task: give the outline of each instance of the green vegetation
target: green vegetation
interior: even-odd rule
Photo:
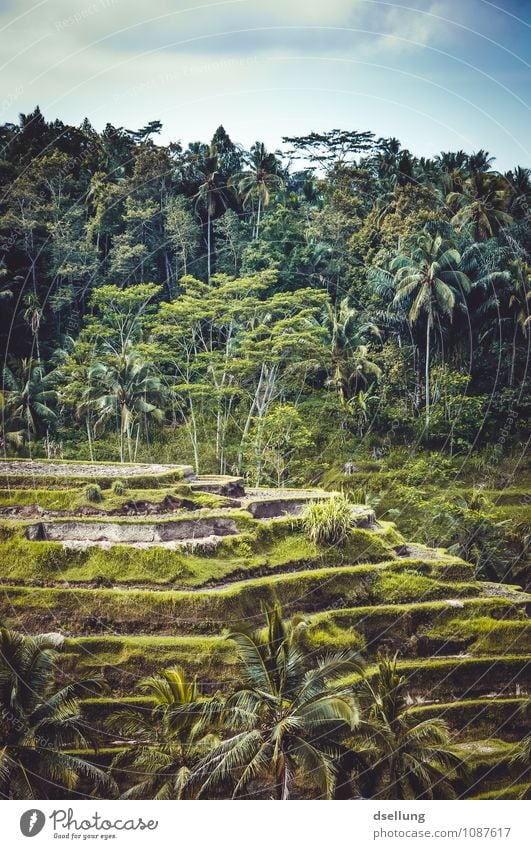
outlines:
[[[46,120],[38,109],[15,124],[2,125],[4,203],[0,211],[0,233],[3,237],[2,300],[11,306],[0,315],[0,345],[8,354],[3,377],[1,441],[10,455],[187,462],[203,472],[224,473],[235,468],[253,483],[283,485],[311,480],[365,451],[387,452],[393,445],[418,443],[447,457],[490,448],[503,428],[507,447],[525,438],[531,400],[524,389],[529,337],[529,231],[526,214],[531,198],[531,180],[525,167],[500,174],[488,153],[443,152],[431,159],[419,158],[394,139],[376,138],[371,132],[334,131],[284,139],[306,162],[302,171],[293,156],[268,152],[260,140],[244,151],[220,126],[211,139],[187,147],[156,144],[152,136],[109,126],[102,131]],[[504,386],[489,403],[491,387]],[[470,337],[470,358],[465,354],[464,339]],[[104,489],[113,482],[95,481]]]
[[[369,679],[362,678],[356,690],[362,703],[368,704],[364,721],[357,727],[355,747],[360,763],[355,780],[364,794],[372,798],[401,799],[433,798],[435,788],[438,798],[451,798],[456,796],[452,780],[463,772],[464,763],[451,749],[451,740],[446,723],[441,718],[430,718],[420,722],[407,710],[406,695],[408,680],[398,666],[396,656],[379,655],[376,674]]]
[[[90,503],[100,503],[103,499],[102,491],[98,484],[88,484],[85,488],[84,493],[85,499]]]
[[[342,563],[379,562],[395,555],[392,548],[397,534],[390,528],[377,533],[355,528],[347,545],[343,550],[329,549],[321,556],[318,550],[299,533],[290,534],[291,522],[280,520],[262,528],[255,537],[250,533],[224,538],[214,552],[198,553],[186,552],[158,547],[139,549],[126,545],[116,545],[107,551],[95,546],[80,552],[67,549],[59,542],[29,541],[19,532],[4,541],[0,541],[0,568],[5,580],[12,582],[33,580],[84,583],[101,579],[120,584],[148,583],[153,584],[174,584],[178,586],[201,586],[210,582],[247,575],[308,567],[313,561],[322,566]],[[256,523],[247,515],[238,513],[238,518],[251,529]]]
[[[126,798],[254,797],[497,798],[526,792],[529,745],[522,702],[529,689],[530,632],[526,614],[531,558],[531,468],[524,456],[531,411],[528,385],[531,179],[527,168],[498,172],[489,153],[445,152],[421,159],[392,138],[339,130],[284,139],[292,151],[270,153],[259,140],[245,151],[220,127],[207,142],[157,145],[158,121],[138,131],[47,122],[39,110],[1,127],[0,342],[3,356],[0,408],[0,619],[3,629],[0,668],[0,791],[9,797],[32,794],[49,795],[48,780],[57,780],[67,795],[118,792]],[[39,736],[49,719],[49,749],[40,753]],[[266,630],[256,630],[264,608]]]
[[[63,751],[67,745],[89,746],[85,730],[79,711],[79,697],[102,689],[102,681],[94,678],[72,681],[61,689],[56,689],[54,667],[57,655],[57,643],[51,635],[28,637],[0,628],[0,791],[3,798],[22,799],[49,798],[60,789],[67,793],[76,787],[81,778],[89,781],[95,789],[111,791],[113,783],[106,774],[83,759]]]
[[[334,494],[328,499],[309,503],[303,512],[303,523],[306,534],[310,542],[320,546],[340,546],[345,544],[354,526],[354,521],[351,504],[347,498],[338,494]]]

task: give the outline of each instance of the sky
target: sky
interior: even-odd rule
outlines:
[[[430,156],[447,149],[490,150],[500,171],[519,165],[531,167],[531,0],[399,0],[395,2],[367,0],[148,0],[0,0],[0,122],[14,121],[38,105],[46,117],[78,125],[86,116],[98,130],[108,122],[134,130],[157,118],[164,123],[160,141],[208,141],[221,123],[234,140],[248,147],[258,138],[271,149],[279,149],[282,137],[330,129],[371,130],[378,136],[395,136],[416,155]]]

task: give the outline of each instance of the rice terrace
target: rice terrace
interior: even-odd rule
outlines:
[[[442,549],[409,543],[391,522],[377,519],[372,509],[346,501],[350,522],[343,542],[332,545],[313,541],[307,530],[309,505],[321,506],[343,497],[317,489],[246,489],[241,477],[198,475],[188,466],[15,460],[2,464],[0,565],[2,578],[0,616],[4,628],[41,635],[41,648],[52,653],[59,683],[68,686],[78,678],[89,679],[80,699],[78,726],[86,740],[84,748],[64,750],[91,766],[75,786],[82,793],[90,781],[103,782],[110,766],[116,791],[139,793],[176,790],[175,761],[195,745],[184,707],[196,704],[192,722],[198,722],[198,702],[209,713],[210,736],[220,719],[215,707],[240,683],[241,644],[227,635],[242,628],[247,632],[262,628],[263,612],[281,609],[284,621],[269,626],[290,628],[292,641],[308,660],[326,653],[340,659],[330,671],[336,688],[353,688],[363,702],[363,680],[374,684],[385,674],[393,674],[403,703],[400,721],[412,729],[433,719],[448,724],[447,771],[431,777],[435,797],[451,792],[466,798],[497,798],[508,784],[511,797],[526,791],[526,771],[516,752],[528,721],[531,631],[527,615],[531,598],[517,586],[477,580],[472,564]],[[370,769],[371,747],[367,739],[357,743],[367,760],[364,770],[344,753],[343,780],[335,789],[340,798],[354,786],[362,793]],[[293,792],[301,798],[323,790],[311,771],[295,780]],[[162,750],[155,739],[144,740],[144,723],[162,733],[173,712],[176,725]],[[168,764],[157,764],[163,775],[143,775],[150,751],[171,753]],[[259,795],[269,790],[250,781],[247,790]],[[346,657],[353,654],[359,659],[350,671]],[[97,487],[100,494],[95,504],[89,487]]]

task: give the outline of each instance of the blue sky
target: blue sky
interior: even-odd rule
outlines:
[[[1,82],[0,121],[16,120],[19,112],[28,112],[38,103],[46,116],[78,124],[86,115],[99,130],[108,122],[134,129],[157,117],[165,124],[161,140],[208,140],[221,122],[233,138],[247,146],[259,137],[272,149],[280,146],[282,136],[335,127],[373,131],[378,135],[395,135],[417,155],[432,155],[443,149],[489,149],[501,170],[520,164],[531,167],[531,2],[527,0],[400,0],[391,3],[374,0],[154,0],[141,4],[123,0],[3,0],[0,4]]]

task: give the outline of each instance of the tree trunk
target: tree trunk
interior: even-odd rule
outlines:
[[[426,421],[426,428],[429,424],[430,412],[430,368],[429,370],[430,362],[430,319],[429,315],[427,320],[426,343],[426,351],[425,374],[425,389],[426,401],[425,405]]]
[[[207,212],[207,275],[208,283],[210,283],[211,277],[211,233],[210,212]]]
[[[514,382],[514,378],[516,357],[516,343],[518,327],[518,323],[515,321],[515,326],[513,334],[512,345],[512,352],[510,373],[509,380],[509,386],[512,387]]]
[[[134,462],[136,462],[139,445],[141,423],[139,420],[137,427],[137,431],[135,443],[134,456]]]
[[[86,420],[86,426],[88,443],[90,459],[92,463],[94,459],[93,453],[92,440],[90,428],[90,422],[88,414]]]
[[[197,429],[194,406],[192,398],[189,399],[190,411],[190,418],[191,424],[190,433],[192,444],[193,451],[194,455],[194,460],[195,472],[197,476],[199,473],[199,457],[198,450]]]
[[[281,781],[281,800],[289,800],[289,770],[285,761],[282,768]]]
[[[259,230],[261,217],[261,208],[262,200],[261,202],[261,197],[259,194],[258,199],[258,205],[256,222],[254,239],[257,239],[259,234]]]

